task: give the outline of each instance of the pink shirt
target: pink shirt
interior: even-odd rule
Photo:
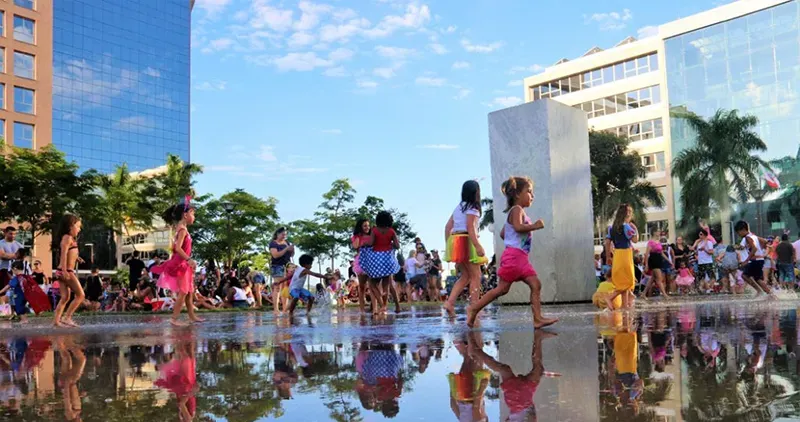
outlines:
[[[652,253],[662,253],[663,249],[661,243],[657,242],[653,240],[649,240],[647,245]]]

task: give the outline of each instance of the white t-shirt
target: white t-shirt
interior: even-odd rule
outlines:
[[[18,241],[8,242],[4,239],[0,239],[0,248],[4,253],[11,254],[15,254],[23,247]],[[0,259],[0,269],[5,269],[10,271],[13,259]]]
[[[799,239],[792,244],[794,248],[797,261],[800,262],[800,239]]]
[[[234,291],[234,300],[239,301],[246,301],[247,299],[247,295],[244,289],[233,287]]]
[[[305,270],[303,267],[298,267],[293,274],[289,289],[290,291],[296,289],[304,289],[308,276],[309,275],[302,275]]]
[[[461,202],[456,208],[453,212],[452,217],[454,225],[452,229],[451,234],[456,233],[467,233],[467,215],[473,215],[480,218],[480,211],[473,208],[469,208],[465,211],[462,211],[465,202]],[[479,218],[475,218],[475,230],[477,234],[479,224]]]
[[[702,265],[705,264],[713,264],[714,260],[713,255],[713,249],[715,242],[709,239],[703,241],[698,244],[697,251],[698,264]],[[705,250],[712,249],[712,254],[710,254]]]
[[[415,276],[417,271],[417,267],[416,266],[417,262],[416,258],[411,257],[406,259],[405,263],[406,269],[405,267],[406,275],[407,279]]]

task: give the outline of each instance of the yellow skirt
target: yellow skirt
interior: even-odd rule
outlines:
[[[633,248],[628,248],[626,249],[615,249],[613,256],[613,260],[611,274],[611,280],[616,291],[631,291],[634,289],[636,281],[633,260]]]
[[[290,298],[290,292],[288,286],[284,286],[281,290],[280,293],[280,297],[283,298]]]
[[[468,234],[460,233],[452,234],[448,237],[445,254],[445,261],[459,264],[470,263],[480,265],[488,264],[488,258],[484,256],[478,256],[475,246],[470,242]]]

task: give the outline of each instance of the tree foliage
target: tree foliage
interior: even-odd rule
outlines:
[[[682,186],[680,199],[683,211],[681,221],[686,223],[697,218],[710,218],[713,209],[718,209],[723,222],[730,216],[730,204],[734,202],[746,202],[754,185],[758,185],[761,168],[769,168],[769,164],[754,154],[766,151],[766,145],[754,130],[759,120],[753,115],[740,116],[736,110],[718,110],[712,117],[705,119],[691,112],[673,112],[673,116],[684,120],[695,133],[696,141],[692,146],[680,152],[673,161],[672,174],[679,179]]]
[[[598,228],[612,218],[620,204],[627,203],[633,207],[635,214],[635,218],[639,224],[644,224],[646,220],[644,213],[646,207],[660,207],[664,205],[664,198],[653,184],[645,180],[646,172],[639,155],[634,151],[628,150],[629,139],[606,132],[591,131],[589,135],[590,157],[590,166],[592,181],[592,188],[593,210]]]

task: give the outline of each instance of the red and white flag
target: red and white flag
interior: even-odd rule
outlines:
[[[768,186],[773,189],[780,189],[780,183],[776,175],[771,172],[765,170],[764,174],[764,178]]]

